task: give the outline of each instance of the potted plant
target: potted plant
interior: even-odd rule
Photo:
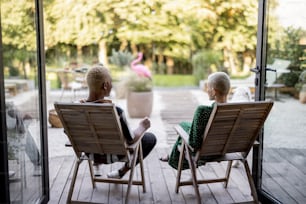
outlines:
[[[152,92],[153,84],[152,79],[147,77],[137,75],[136,73],[132,72],[131,72],[128,77],[127,76],[126,83],[128,88],[127,101],[127,109],[128,113],[131,118],[138,118],[149,117],[152,111],[153,107],[153,90]]]
[[[118,76],[114,77],[115,81],[116,81],[114,89],[116,94],[116,98],[121,99],[122,99],[126,98],[127,94],[126,82],[125,77],[126,79],[126,75],[128,75],[130,70],[130,64],[133,60],[134,58],[132,54],[128,51],[117,51],[113,48],[112,53],[113,54],[109,57],[110,65],[111,67],[112,65],[112,70],[118,73],[120,73],[116,75],[120,75],[118,79]]]

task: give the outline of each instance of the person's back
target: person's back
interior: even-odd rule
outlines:
[[[184,122],[180,123],[181,127],[187,132],[189,133],[189,139],[188,143],[196,150],[200,148],[202,144],[203,136],[204,132],[210,116],[214,104],[213,102],[212,106],[206,106],[200,105],[195,111],[192,123]],[[208,77],[207,90],[208,95],[210,100],[214,100],[216,104],[217,103],[226,103],[228,95],[230,88],[230,78],[226,73],[222,72],[217,72],[212,74]],[[182,144],[181,138],[178,138],[172,149],[170,156],[164,157],[160,159],[163,161],[168,161],[169,165],[176,169],[177,169],[179,158],[180,153],[177,148]],[[186,160],[185,160],[183,164],[183,169],[190,168]]]
[[[112,102],[104,98],[109,96],[112,88],[112,80],[108,70],[104,66],[98,65],[91,68],[88,72],[86,76],[86,80],[88,85],[89,93],[87,98],[80,101],[86,103],[99,103]],[[142,136],[141,142],[143,151],[143,159],[151,152],[154,147],[156,143],[156,138],[154,134],[146,131],[150,126],[150,120],[147,118],[142,119],[139,124],[139,125],[134,131],[130,131],[128,124],[126,120],[124,112],[121,108],[117,107],[117,111],[123,131],[124,136],[128,143],[132,144],[139,139],[138,138]],[[97,176],[101,175],[99,171],[99,164],[107,163],[105,159],[106,155],[100,155],[94,154],[94,165],[95,175]],[[110,172],[107,176],[110,178],[121,178],[130,168],[127,162],[121,169]],[[114,156],[113,154],[112,158],[116,157],[120,160],[123,159],[120,155]],[[115,162],[114,160],[109,162]]]

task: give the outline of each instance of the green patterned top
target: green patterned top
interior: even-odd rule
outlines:
[[[190,146],[194,148],[195,152],[201,148],[203,137],[204,131],[208,122],[211,113],[214,105],[213,103],[212,106],[205,106],[201,105],[197,107],[196,111],[195,111],[192,123],[188,122],[182,122],[179,124],[188,134],[189,132],[189,140],[188,142]],[[182,138],[178,136],[178,138],[172,149],[168,162],[170,166],[176,169],[178,168],[179,157],[180,153],[178,150],[178,146],[180,146],[182,142]],[[182,167],[182,169],[189,169],[188,161],[185,158]]]

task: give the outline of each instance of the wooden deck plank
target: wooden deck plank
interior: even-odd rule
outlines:
[[[171,203],[171,197],[170,199],[168,188],[166,187],[167,185],[165,181],[160,163],[157,156],[156,150],[153,150],[151,154],[146,159],[151,162],[147,162],[148,167],[149,171],[149,178],[151,185],[152,192],[153,198],[154,203]]]
[[[252,197],[250,188],[245,171],[243,164],[239,164],[241,165],[237,168],[234,168],[232,167],[230,179],[229,184],[229,186],[233,186],[237,187],[244,197],[244,199],[251,200],[253,200],[253,197]],[[227,167],[223,166],[224,169]],[[241,202],[243,201],[238,201]]]
[[[225,188],[224,189],[223,183],[213,183],[211,184],[205,184],[203,185],[207,185],[210,190],[213,194],[215,199],[216,199],[217,203],[233,203],[233,200],[230,195]],[[204,166],[206,166],[205,172],[204,169],[200,169],[200,174],[206,179],[217,178],[218,176],[217,172],[216,172],[215,168],[223,168],[220,166],[212,166],[210,163]]]
[[[81,180],[80,185],[80,191],[79,189],[77,200],[85,201],[86,202],[90,202],[92,199],[93,192],[94,190],[92,187],[91,179],[88,162],[87,160],[86,160],[82,162],[83,169],[79,169],[82,170],[78,173],[81,173],[79,181],[80,180]]]
[[[79,169],[77,177],[75,184],[74,191],[73,190],[72,200],[78,200],[83,201],[83,200],[79,198],[79,196],[83,186],[82,185],[85,174],[87,164],[86,161],[84,161],[79,165]]]
[[[100,183],[96,182],[96,187],[93,192],[92,201],[92,202],[97,203],[109,203],[108,197],[109,199],[109,194],[110,184],[108,183]],[[105,176],[107,172],[110,172],[111,170],[111,165],[103,165],[102,172],[102,176]]]
[[[163,177],[166,183],[168,192],[169,192],[169,196],[172,203],[179,203],[177,204],[183,203],[181,204],[185,203],[185,200],[182,194],[180,193],[175,193],[176,175],[176,171],[167,164],[169,163],[165,162],[159,161],[163,173]],[[158,159],[163,156],[169,154],[169,152],[165,149],[158,149],[158,155],[157,157]]]
[[[271,163],[269,162],[265,163],[264,172],[274,180],[275,184],[279,186],[278,191],[274,192],[281,192],[282,195],[276,194],[287,202],[294,203],[301,203],[305,202],[305,192],[301,188],[301,186],[305,186],[305,174],[299,169],[290,162],[285,159],[287,156],[284,155],[283,150],[278,149],[274,149],[270,153],[270,158],[273,157],[277,160],[284,160],[281,162],[275,162]],[[287,155],[294,155],[296,152],[296,150],[287,150]],[[266,183],[266,181],[263,182]]]
[[[120,204],[118,203],[123,203],[123,196],[125,196],[125,192],[123,192],[123,186],[119,184],[110,184],[109,195],[109,203]],[[111,171],[121,168],[122,164],[123,163],[119,162],[111,165]],[[127,176],[123,177],[126,178],[126,177]]]
[[[138,187],[139,194],[139,198],[140,204],[143,204],[152,203],[153,199],[151,183],[149,179],[149,171],[147,162],[149,162],[149,159],[145,160],[144,161],[144,175],[146,190],[145,194],[143,191],[143,187],[141,186]],[[140,178],[140,174],[138,174],[138,178]]]
[[[50,183],[51,188],[50,189],[50,199],[49,203],[66,203],[66,202],[68,191],[67,185],[69,186],[70,184],[72,171],[74,166],[75,161],[75,157],[74,156],[70,156],[68,157],[64,157],[64,159],[57,157],[50,160],[50,166],[49,164],[50,170],[50,172],[54,170],[55,171],[59,172],[55,174],[56,176]],[[59,168],[52,169],[53,166],[56,167],[56,164],[60,164]],[[55,160],[59,160],[63,161],[59,163]]]
[[[253,201],[253,197],[251,196],[251,192],[247,177],[245,172],[241,173],[238,168],[232,168],[227,190],[235,203],[245,201],[245,199],[250,199],[248,200]],[[211,165],[213,166],[214,170],[219,177],[225,176],[225,174],[227,166],[227,162],[223,162],[219,163],[212,163]],[[241,164],[239,168],[244,169],[244,168],[243,164],[242,166]],[[219,166],[217,168],[216,164],[217,165]],[[222,168],[219,167],[221,166]]]
[[[280,163],[281,162],[266,162],[265,164],[264,162],[263,182],[263,186],[265,190],[275,196],[279,199],[284,203],[296,203],[292,197],[288,193],[287,189],[284,189],[283,186],[282,173],[284,169]],[[272,158],[274,157],[275,161],[280,160],[280,158],[277,152],[278,151],[270,151],[269,157]]]

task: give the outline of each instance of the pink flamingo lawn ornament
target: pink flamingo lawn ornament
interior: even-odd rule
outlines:
[[[142,64],[138,64],[142,59],[143,58],[143,54],[140,52],[135,60],[132,61],[130,65],[132,70],[138,74],[138,75],[142,77],[146,77],[151,79],[151,73],[147,66],[146,66]]]

